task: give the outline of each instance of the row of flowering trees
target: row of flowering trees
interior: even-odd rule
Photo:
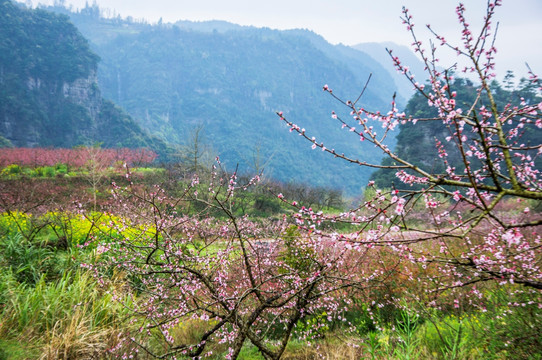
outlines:
[[[91,159],[99,154],[99,158],[105,163],[110,166],[117,162],[125,162],[130,165],[135,165],[150,164],[157,158],[157,154],[151,150],[142,148],[138,149],[121,148],[115,149],[110,148],[106,149],[82,147],[72,148],[73,149],[53,148],[0,148],[0,167],[4,167],[13,164],[32,167],[49,166],[53,166],[57,164],[64,164],[71,168],[80,168],[85,166]]]
[[[427,308],[485,307],[486,286],[513,286],[515,293],[525,292],[532,295],[526,306],[539,306],[542,286],[542,240],[539,231],[542,221],[537,207],[542,199],[542,185],[536,161],[542,151],[540,143],[522,144],[522,134],[542,128],[542,103],[499,104],[494,100],[490,81],[494,78],[494,28],[492,20],[500,1],[489,0],[484,24],[476,33],[465,20],[463,4],[456,9],[464,42],[456,47],[434,32],[438,42],[425,49],[416,37],[411,15],[405,8],[403,20],[414,39],[414,48],[425,63],[429,82],[420,84],[398,58],[391,56],[395,66],[411,80],[413,86],[437,112],[434,118],[415,118],[400,112],[392,101],[390,111],[375,111],[359,106],[363,93],[354,101],[341,100],[326,84],[324,90],[339,101],[346,110],[332,112],[332,118],[353,135],[378,147],[391,161],[388,165],[352,158],[333,146],[319,141],[279,112],[280,119],[313,146],[354,165],[393,169],[401,186],[377,190],[372,182],[360,206],[337,216],[317,212],[293,198],[277,195],[294,210],[293,218],[259,221],[235,216],[232,211],[236,192],[243,191],[258,182],[258,176],[240,185],[236,173],[228,175],[215,166],[209,184],[200,184],[196,176],[183,193],[171,198],[158,186],[148,189],[132,184],[124,188],[115,187],[116,213],[122,215],[123,223],[110,222],[115,234],[125,234],[101,243],[98,249],[102,263],[89,266],[103,282],[105,271],[115,267],[131,279],[134,291],[124,303],[133,310],[136,331],[126,336],[126,343],[119,343],[119,349],[134,353],[142,351],[159,358],[212,356],[221,346],[227,349],[227,358],[235,360],[246,342],[251,342],[266,359],[280,359],[299,322],[312,316],[326,316],[329,320],[348,323],[343,315],[354,307],[353,298],[365,300],[369,309],[410,300]],[[390,134],[404,124],[431,122],[443,129],[444,139],[436,138],[434,153],[426,155],[444,163],[445,172],[437,173],[431,168],[413,164],[393,151],[388,144]],[[457,104],[451,69],[443,70],[437,64],[438,46],[449,47],[471,63],[465,70],[478,78],[477,98],[470,104]],[[195,337],[181,337],[178,332],[188,324],[202,324],[204,329]],[[456,150],[462,163],[461,169],[450,163],[444,143]],[[345,223],[356,231],[341,235],[324,225]],[[185,210],[190,203],[200,203],[201,213],[189,216]],[[308,336],[323,324],[315,320],[302,330]],[[521,211],[510,212],[510,201],[521,204]],[[531,81],[539,87],[538,78],[531,73]],[[400,290],[394,287],[400,279]]]

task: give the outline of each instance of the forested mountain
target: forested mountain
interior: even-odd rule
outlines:
[[[173,24],[149,24],[118,18],[102,18],[96,5],[77,12],[71,12],[61,7],[51,7],[47,9],[65,13],[90,41],[92,49],[101,57],[98,74],[99,82],[105,96],[124,108],[145,128],[173,144],[189,146],[195,129],[201,129],[202,138],[231,170],[238,164],[241,171],[260,170],[256,164],[265,165],[266,174],[284,182],[293,181],[347,189],[358,193],[370,177],[370,170],[350,167],[321,152],[311,150],[310,145],[291,135],[275,113],[282,110],[288,119],[307,129],[307,133],[340,152],[363,159],[376,160],[380,155],[372,146],[365,146],[345,133],[330,117],[331,112],[341,106],[321,89],[327,83],[340,97],[356,99],[370,74],[373,78],[359,105],[372,109],[388,109],[396,87],[388,72],[376,61],[365,53],[343,46],[333,46],[314,33],[303,30],[282,31],[240,26],[217,21],[200,23],[184,21]]]
[[[97,81],[97,66],[99,57],[91,51],[88,42],[71,22],[67,16],[55,14],[41,9],[30,10],[8,0],[0,0],[0,134],[3,145],[23,146],[70,147],[77,145],[87,145],[99,142],[106,147],[151,147],[160,152],[165,153],[165,143],[146,134],[126,113],[109,101],[103,99]]]
[[[460,153],[454,142],[444,140],[451,135],[450,129],[440,120],[435,121],[420,121],[415,124],[411,122],[399,125],[399,132],[396,138],[396,144],[395,153],[402,158],[419,167],[430,170],[435,174],[445,174],[446,167],[442,159],[437,156],[436,141],[440,141],[443,145],[446,152],[449,166],[456,168],[456,173],[462,174],[465,167]],[[509,72],[503,85],[494,80],[491,84],[492,94],[501,112],[506,104],[519,105],[522,101],[528,104],[540,102],[535,87],[530,81],[522,79],[516,87],[512,82],[513,74]],[[459,108],[469,109],[478,96],[478,85],[467,79],[457,77],[449,87],[458,94],[456,100]],[[420,93],[416,93],[409,101],[405,110],[406,115],[418,119],[438,119],[436,107],[430,107],[426,98]],[[522,132],[512,145],[517,146],[529,146],[539,143],[542,136],[542,130],[534,124],[526,124]],[[388,169],[380,169],[372,174],[372,178],[380,188],[394,186],[399,188],[406,186],[397,180],[395,174],[398,170]],[[535,155],[537,150],[533,150],[532,155],[537,170],[542,170],[542,159]],[[484,105],[489,107],[488,99],[482,95],[478,107]],[[389,158],[383,160],[383,165],[398,165]],[[478,167],[475,159],[471,159],[471,164],[474,168]],[[510,126],[505,124],[504,129]]]

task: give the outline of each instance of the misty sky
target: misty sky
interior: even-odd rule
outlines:
[[[401,44],[408,45],[412,42],[400,20],[402,4],[409,8],[416,24],[420,39],[426,43],[429,37],[424,25],[430,23],[434,29],[439,31],[451,40],[459,33],[455,12],[458,0],[263,0],[103,0],[95,0],[101,8],[109,9],[109,15],[119,14],[123,17],[144,18],[152,23],[162,18],[164,22],[174,22],[178,20],[224,20],[243,25],[281,29],[303,28],[312,30],[333,44],[341,43],[349,45],[365,42],[392,41]],[[499,51],[497,60],[499,79],[502,79],[505,70],[513,69],[519,77],[526,74],[524,62],[528,62],[535,72],[542,74],[542,0],[503,0],[503,5],[497,11],[497,19],[500,23],[496,45]],[[487,0],[464,0],[467,10],[467,20],[474,25],[480,23],[485,10]],[[55,0],[79,8],[85,6],[85,0]],[[34,0],[34,6],[38,3],[52,4],[54,0]]]

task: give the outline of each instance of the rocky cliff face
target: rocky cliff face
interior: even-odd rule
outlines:
[[[88,111],[92,111],[93,105],[97,105],[101,99],[101,93],[98,86],[96,71],[92,70],[90,74],[87,78],[80,78],[70,83],[64,82],[62,88],[63,96],[80,105],[85,106],[90,106]]]
[[[22,96],[17,98],[13,96],[9,97],[2,107],[3,113],[0,119],[0,134],[14,146],[25,147],[64,145],[68,146],[83,141],[92,141],[99,138],[98,130],[100,121],[100,114],[103,101],[97,82],[96,72],[92,71],[88,77],[78,78],[71,82],[45,80],[39,77],[29,77],[21,87]]]
[[[83,107],[88,113],[92,124],[94,125],[88,135],[92,137],[98,137],[96,126],[99,121],[99,116],[103,101],[98,83],[97,74],[96,70],[92,70],[87,78],[80,78],[70,83],[65,82],[62,86],[62,94],[66,100]]]

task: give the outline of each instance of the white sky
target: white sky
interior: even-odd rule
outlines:
[[[137,19],[144,18],[150,22],[156,22],[161,17],[165,23],[180,20],[202,21],[207,20],[224,20],[238,24],[279,29],[303,28],[312,30],[334,44],[354,45],[363,42],[374,42],[391,41],[401,44],[408,45],[412,42],[399,18],[403,4],[411,11],[420,40],[426,43],[429,36],[424,25],[430,23],[433,28],[451,39],[460,32],[455,12],[459,0],[151,0],[95,0],[100,8],[109,9],[124,17],[131,16]],[[497,19],[500,23],[496,45],[498,52],[497,64],[498,78],[502,79],[505,70],[513,69],[518,77],[526,75],[525,61],[537,73],[542,75],[542,0],[503,0],[503,6],[497,8]],[[467,20],[473,25],[480,24],[488,0],[462,0],[467,9]],[[55,0],[79,8],[85,7],[85,0]],[[52,4],[54,0],[33,0],[34,3]],[[448,65],[443,61],[442,66]]]

